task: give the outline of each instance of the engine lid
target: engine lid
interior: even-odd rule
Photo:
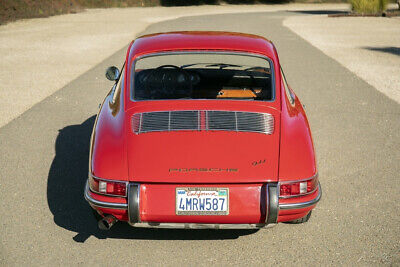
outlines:
[[[250,183],[272,181],[278,181],[279,139],[279,113],[272,109],[267,112],[222,111],[198,110],[147,112],[131,112],[127,135],[128,139],[127,143],[129,172],[129,180],[137,182],[158,183]]]

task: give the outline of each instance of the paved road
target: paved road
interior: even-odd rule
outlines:
[[[0,128],[44,99],[69,83],[81,74],[98,64],[127,44],[150,24],[166,20],[189,16],[258,12],[269,12],[286,10],[309,10],[348,10],[349,5],[344,3],[316,4],[294,3],[266,5],[211,5],[172,7],[134,7],[124,8],[90,9],[74,14],[67,14],[46,18],[26,19],[0,26]],[[387,36],[393,36],[392,31],[385,31]],[[16,78],[10,80],[10,72]],[[20,94],[25,91],[30,93]],[[8,99],[14,99],[12,103]]]
[[[145,33],[174,30],[227,30],[259,34],[273,40],[277,47],[287,78],[305,105],[313,132],[321,181],[324,191],[323,199],[308,223],[301,225],[280,224],[273,228],[259,231],[163,230],[148,230],[134,229],[124,224],[118,224],[109,232],[100,232],[82,195],[87,169],[89,138],[98,105],[112,84],[104,79],[104,69],[109,65],[122,63],[125,51],[121,50],[0,129],[0,226],[0,264],[10,265],[113,264],[140,264],[147,263],[160,265],[257,264],[322,265],[333,264],[359,265],[372,264],[400,264],[400,182],[400,105],[383,95],[283,26],[281,21],[286,17],[301,13],[279,12],[190,17],[154,24]]]

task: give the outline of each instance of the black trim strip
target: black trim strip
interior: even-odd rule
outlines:
[[[140,222],[140,209],[139,211],[140,203],[140,184],[129,183],[128,188],[128,213],[129,223],[135,223]]]
[[[267,224],[272,223],[276,223],[277,221],[279,210],[279,188],[277,183],[268,183],[267,186],[267,202],[268,200],[267,207],[267,215],[266,222]]]

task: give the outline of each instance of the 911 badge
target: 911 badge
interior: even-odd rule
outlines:
[[[256,161],[254,161],[252,163],[253,166],[256,166],[261,164],[265,164],[266,162],[266,160],[264,159]]]

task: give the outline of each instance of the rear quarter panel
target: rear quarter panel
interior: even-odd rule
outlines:
[[[120,180],[127,180],[128,174],[127,175],[128,170],[126,160],[126,151],[125,142],[124,121],[125,117],[123,101],[123,88],[121,88],[113,103],[113,91],[112,89],[105,99],[97,116],[92,135],[90,162],[89,168],[93,175],[102,178]]]
[[[310,178],[317,172],[313,142],[310,127],[304,110],[299,98],[295,95],[295,100],[293,104],[289,102],[284,90],[283,82],[281,83],[282,91],[281,134],[280,155],[279,178],[280,181],[286,181]]]

